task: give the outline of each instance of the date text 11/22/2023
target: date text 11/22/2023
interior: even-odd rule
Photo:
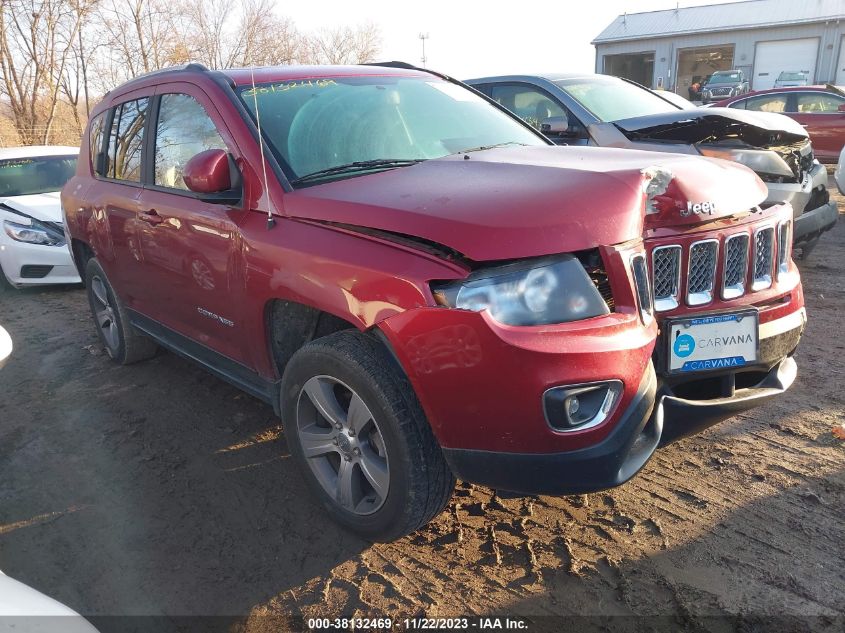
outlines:
[[[387,631],[397,627],[403,630],[424,630],[433,631],[456,630],[516,630],[527,631],[529,627],[527,620],[517,617],[502,617],[477,616],[475,617],[431,618],[421,617],[396,619],[386,618],[309,618],[306,622],[308,631],[336,630],[382,630]]]

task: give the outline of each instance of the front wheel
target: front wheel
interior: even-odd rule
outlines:
[[[379,341],[373,337],[356,331],[342,331],[310,343],[298,351],[287,365],[282,384],[281,404],[285,431],[291,453],[300,465],[311,490],[335,520],[368,539],[379,541],[390,541],[416,530],[442,511],[451,496],[455,481],[409,382]]]

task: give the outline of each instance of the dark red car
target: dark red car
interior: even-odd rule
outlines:
[[[802,125],[809,134],[815,155],[819,161],[827,163],[836,163],[845,142],[845,93],[834,86],[794,86],[753,92],[715,103],[714,107],[725,107],[783,114],[792,118]]]
[[[488,99],[446,76],[405,66],[286,67],[216,72],[194,65],[137,78],[109,93],[92,113],[76,175],[62,191],[67,230],[102,342],[113,359],[123,365],[149,357],[162,345],[273,405],[283,420],[287,444],[317,498],[334,518],[371,539],[391,539],[418,528],[442,510],[457,478],[507,491],[532,494],[583,493],[620,485],[640,471],[658,446],[700,430],[784,392],[796,377],[795,351],[806,321],[799,274],[790,257],[792,210],[788,204],[761,205],[767,188],[749,168],[719,159],[603,148],[555,147],[535,130]]]

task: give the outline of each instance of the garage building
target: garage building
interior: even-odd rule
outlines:
[[[689,86],[718,70],[741,69],[750,80],[752,90],[771,88],[781,71],[809,73],[810,84],[830,82],[845,86],[845,0],[752,0],[748,1],[620,15],[591,42],[596,46],[596,72],[627,78],[653,88],[663,88],[687,97]]]

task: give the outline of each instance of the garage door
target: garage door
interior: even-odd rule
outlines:
[[[818,47],[818,38],[813,38],[763,42],[757,42],[754,65],[754,74],[752,82],[752,89],[757,90],[772,88],[781,71],[804,71],[809,73],[811,84],[815,82],[815,72]]]

